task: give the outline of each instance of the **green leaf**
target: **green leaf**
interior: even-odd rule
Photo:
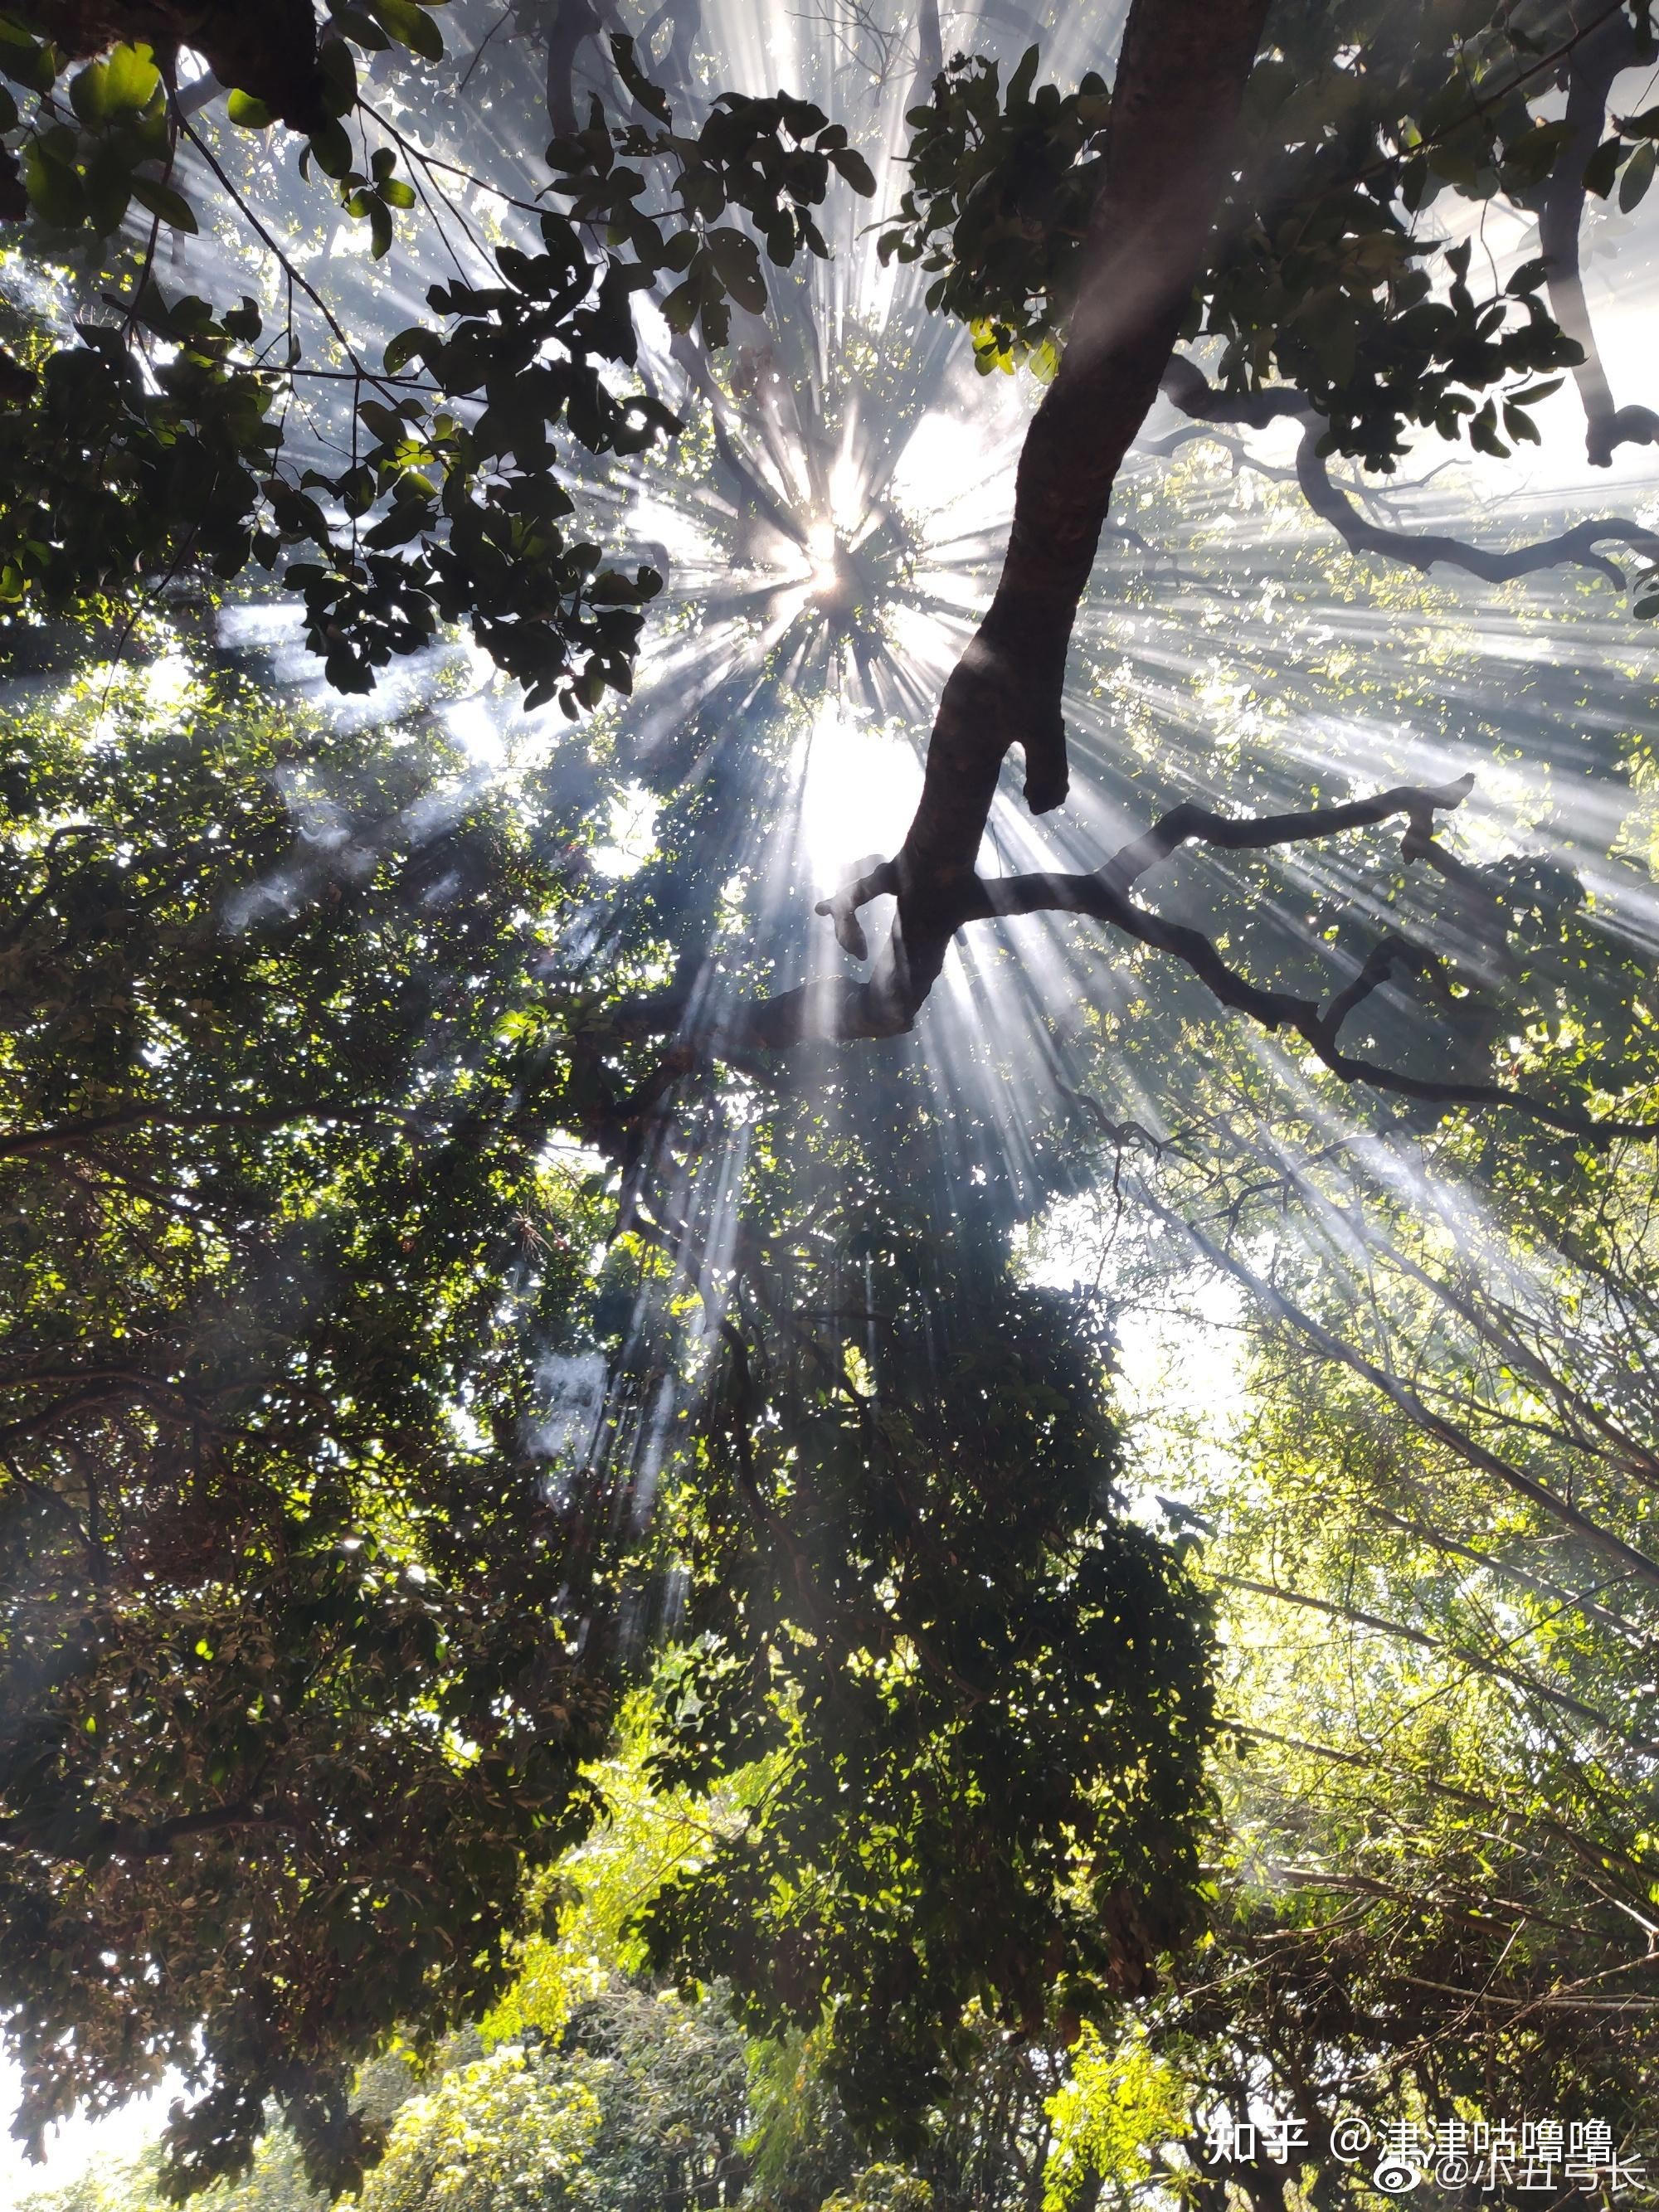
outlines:
[[[336,179],[345,178],[352,170],[352,149],[349,137],[339,120],[331,118],[313,132],[310,138],[310,148],[319,167],[325,174]]]
[[[1497,458],[1506,458],[1510,449],[1504,445],[1497,429],[1497,415],[1494,402],[1489,398],[1468,424],[1468,433],[1472,447]]]
[[[98,141],[94,157],[88,163],[82,182],[87,220],[99,234],[107,236],[119,226],[127,211],[134,183],[130,154],[125,160],[112,137]]]
[[[337,39],[325,42],[319,55],[319,70],[322,80],[324,103],[330,115],[337,118],[350,112],[357,98],[357,76],[355,60],[348,42]]]
[[[1659,153],[1652,142],[1645,141],[1637,148],[1626,166],[1620,181],[1617,204],[1622,211],[1628,212],[1639,204],[1652,181]]]
[[[854,192],[866,198],[873,197],[876,190],[876,179],[866,159],[855,149],[846,147],[829,151],[828,159]]]
[[[1517,441],[1524,441],[1536,444],[1542,442],[1540,434],[1529,416],[1512,402],[1505,402],[1503,412],[1504,426],[1510,437]]]
[[[1039,61],[1039,48],[1034,44],[1024,51],[1008,83],[1006,105],[1010,112],[1029,104],[1030,88],[1035,78]]]
[[[434,62],[443,59],[445,49],[441,32],[424,8],[415,0],[368,0],[368,11],[388,34],[424,59]]]
[[[1591,156],[1584,170],[1583,180],[1586,190],[1598,197],[1606,198],[1611,191],[1625,154],[1624,143],[1617,137],[1603,142]]]
[[[720,228],[708,233],[704,241],[709,259],[725,290],[741,307],[756,314],[764,311],[768,295],[756,243],[745,234],[731,228]]]
[[[441,343],[435,334],[417,326],[402,331],[386,343],[383,356],[384,365],[388,374],[397,374],[415,361],[425,359],[428,349]]]
[[[24,148],[21,157],[21,175],[30,204],[45,222],[55,227],[66,229],[78,227],[85,218],[85,202],[81,177],[73,167],[48,150],[44,142],[35,140]]]
[[[195,235],[199,230],[197,216],[186,199],[172,186],[149,179],[134,177],[131,186],[133,197],[159,219],[181,232]]]
[[[227,112],[230,121],[240,127],[253,130],[264,130],[270,127],[276,121],[275,115],[265,102],[240,89],[231,89],[227,100]]]
[[[697,315],[699,302],[698,287],[689,280],[669,294],[661,303],[661,311],[671,329],[682,335],[689,332]]]
[[[62,67],[62,58],[52,43],[35,37],[11,15],[0,15],[0,70],[9,77],[38,93],[49,93]]]
[[[116,46],[103,60],[93,62],[71,79],[68,94],[76,116],[89,127],[96,127],[118,117],[142,113],[160,92],[161,80],[150,48],[148,45]]]
[[[1573,127],[1564,121],[1535,125],[1502,148],[1502,157],[1506,183],[1525,186],[1537,184],[1550,173],[1560,151],[1573,136]]]
[[[363,9],[354,7],[343,7],[334,9],[333,24],[341,34],[351,40],[369,52],[389,52],[393,41]]]

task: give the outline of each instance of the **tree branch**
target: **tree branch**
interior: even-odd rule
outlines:
[[[1492,1083],[1414,1077],[1342,1048],[1340,1033],[1352,1013],[1401,967],[1431,977],[1449,995],[1439,956],[1394,933],[1381,939],[1328,1008],[1312,998],[1256,984],[1230,965],[1202,931],[1155,914],[1128,896],[1142,875],[1189,842],[1224,849],[1259,851],[1306,842],[1404,816],[1403,860],[1449,860],[1432,839],[1433,814],[1461,805],[1474,782],[1468,775],[1444,787],[1400,787],[1341,805],[1264,817],[1228,817],[1193,804],[1178,805],[1093,873],[1041,872],[910,887],[908,906],[929,955],[927,967],[904,954],[903,908],[867,982],[831,976],[767,1000],[699,1015],[710,994],[670,993],[623,1011],[612,1033],[623,1039],[690,1030],[687,1048],[720,1055],[786,1049],[811,1040],[837,1042],[886,1037],[908,1030],[942,967],[945,950],[957,929],[972,921],[1054,911],[1087,915],[1184,963],[1223,1006],[1247,1014],[1269,1031],[1292,1030],[1333,1074],[1428,1104],[1515,1109],[1544,1126],[1600,1144],[1621,1136],[1659,1137],[1659,1121],[1596,1117]],[[857,958],[866,946],[856,909],[900,884],[899,864],[871,857],[851,883],[817,908],[833,920],[839,942]]]
[[[1316,419],[1308,422],[1297,449],[1297,480],[1310,507],[1338,532],[1351,550],[1377,554],[1425,573],[1437,564],[1451,565],[1490,582],[1502,582],[1565,564],[1589,568],[1623,588],[1626,580],[1623,569],[1595,549],[1603,540],[1621,543],[1659,562],[1659,536],[1626,517],[1593,518],[1528,545],[1502,550],[1483,548],[1447,535],[1385,527],[1366,520],[1348,492],[1334,482],[1326,458],[1318,452],[1321,428]]]
[[[1566,60],[1567,95],[1564,118],[1572,134],[1559,149],[1545,187],[1539,226],[1540,252],[1547,265],[1547,285],[1553,317],[1563,332],[1579,344],[1584,358],[1572,372],[1585,413],[1587,456],[1593,465],[1607,467],[1620,443],[1652,443],[1659,434],[1659,416],[1644,406],[1617,408],[1598,349],[1582,279],[1581,228],[1586,198],[1584,172],[1602,137],[1609,92],[1619,74],[1638,61],[1635,27],[1623,9],[1601,21],[1576,43]]]
[[[611,1031],[618,1041],[678,1033],[683,1050],[731,1056],[784,1049],[807,1042],[884,1038],[909,1030],[939,975],[955,932],[970,921],[1048,910],[1086,914],[1187,964],[1223,1006],[1247,1013],[1270,1030],[1293,1030],[1333,1073],[1430,1104],[1516,1108],[1546,1126],[1594,1141],[1659,1132],[1647,1122],[1602,1121],[1487,1083],[1431,1080],[1399,1073],[1340,1048],[1343,1024],[1401,967],[1444,983],[1438,957],[1395,935],[1382,940],[1332,1005],[1254,984],[1230,966],[1203,933],[1149,912],[1128,895],[1142,873],[1193,837],[1230,850],[1291,844],[1407,813],[1404,859],[1425,858],[1461,881],[1466,873],[1433,843],[1431,815],[1465,796],[1468,780],[1439,791],[1400,788],[1348,806],[1238,822],[1195,807],[1179,808],[1092,875],[1036,874],[982,881],[975,866],[1006,752],[1018,743],[1025,755],[1027,804],[1038,814],[1063,803],[1068,780],[1061,702],[1072,630],[1095,561],[1118,470],[1160,390],[1205,419],[1262,422],[1307,411],[1292,391],[1222,395],[1173,349],[1230,171],[1235,124],[1266,14],[1266,0],[1131,0],[1114,85],[1101,190],[1091,214],[1075,309],[1062,358],[1022,447],[1007,553],[990,606],[944,688],[927,748],[921,797],[897,854],[862,861],[853,881],[820,904],[844,951],[861,960],[869,951],[859,910],[876,896],[895,895],[897,912],[867,981],[829,976],[761,1002],[709,1012],[715,994],[694,985],[621,1010]],[[1587,526],[1543,549],[1489,557],[1492,574],[1519,574],[1565,557],[1618,574],[1594,547],[1595,534],[1646,543],[1649,534],[1617,522]],[[1316,462],[1311,434],[1303,442],[1314,491],[1344,530],[1371,532]],[[1488,559],[1450,540],[1406,540],[1419,558]]]
[[[1119,467],[1157,395],[1207,241],[1231,159],[1236,119],[1267,10],[1262,0],[1136,0],[1128,12],[1115,83],[1101,187],[1085,243],[1079,300],[1060,368],[1028,430],[1017,472],[1015,507],[1005,562],[990,607],[944,690],[930,741],[921,800],[899,854],[901,929],[896,957],[930,982],[945,949],[904,912],[909,890],[970,876],[1005,754],[1017,742],[1025,753],[1027,803],[1039,814],[1062,804],[1068,787],[1061,701],[1071,631],[1091,573]]]
[[[1468,1466],[1492,1477],[1619,1564],[1623,1570],[1650,1586],[1659,1587],[1659,1560],[1630,1545],[1565,1498],[1488,1449],[1466,1431],[1433,1410],[1413,1390],[1327,1329],[1273,1285],[1218,1245],[1195,1225],[1164,1205],[1143,1182],[1139,1194],[1152,1213],[1169,1228],[1188,1237],[1210,1264],[1237,1282],[1273,1316],[1288,1325],[1331,1361],[1342,1365],[1372,1385],[1387,1400]]]
[[[1163,395],[1189,419],[1191,426],[1159,442],[1161,451],[1211,428],[1264,428],[1279,420],[1297,421],[1304,426],[1294,471],[1300,488],[1314,512],[1334,529],[1352,550],[1374,553],[1425,573],[1436,564],[1456,567],[1487,581],[1503,582],[1559,566],[1577,564],[1590,568],[1623,588],[1627,578],[1614,561],[1595,549],[1605,541],[1621,543],[1659,562],[1659,535],[1626,517],[1592,518],[1528,546],[1495,551],[1449,535],[1388,527],[1372,522],[1362,513],[1351,494],[1332,478],[1328,459],[1318,450],[1324,424],[1298,392],[1285,386],[1232,394],[1215,387],[1191,362],[1178,356],[1170,362],[1160,385]]]

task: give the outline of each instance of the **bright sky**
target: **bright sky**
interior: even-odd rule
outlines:
[[[135,2155],[161,2123],[177,2086],[170,2083],[99,2121],[75,2120],[52,2131],[45,2164],[30,2165],[9,2130],[9,2118],[17,2107],[20,2088],[19,2069],[10,2058],[0,2054],[0,2109],[7,2117],[7,2130],[0,2137],[0,2212],[11,2212],[36,2192],[71,2184],[94,2164],[119,2163]]]

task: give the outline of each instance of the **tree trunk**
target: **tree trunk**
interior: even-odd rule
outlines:
[[[931,742],[924,793],[903,847],[902,868],[919,878],[971,872],[1004,752],[1015,741],[1025,748],[1028,799],[1038,813],[1061,804],[1066,786],[1060,703],[1071,629],[1092,568],[1117,471],[1156,397],[1203,258],[1227,171],[1240,100],[1259,40],[1267,0],[1133,0],[1114,86],[1103,183],[1091,220],[1078,301],[1060,366],[1029,429],[1018,470],[1015,508],[1004,567],[990,609],[945,689]]]
[[[1260,37],[1267,0],[1132,0],[1114,86],[1102,187],[1093,210],[1075,313],[1060,368],[1030,428],[1018,465],[1014,514],[1002,573],[989,610],[944,690],[927,754],[923,793],[896,865],[901,916],[895,947],[896,998],[914,1013],[938,974],[949,936],[947,915],[974,866],[1006,751],[1016,742],[1024,749],[1027,802],[1039,813],[1061,804],[1068,785],[1060,703],[1072,629],[1091,571],[1115,476],[1158,392],[1204,255],[1227,174],[1239,104]]]

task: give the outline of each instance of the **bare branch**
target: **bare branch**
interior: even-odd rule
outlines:
[[[1350,493],[1336,483],[1319,447],[1324,425],[1300,393],[1287,386],[1233,394],[1214,387],[1190,362],[1176,356],[1166,370],[1161,386],[1164,397],[1191,419],[1188,425],[1157,441],[1156,450],[1165,452],[1208,429],[1262,428],[1282,419],[1304,425],[1296,459],[1295,477],[1311,508],[1355,551],[1374,553],[1425,573],[1435,565],[1454,566],[1488,581],[1501,582],[1565,565],[1585,566],[1624,588],[1626,575],[1613,559],[1596,549],[1605,542],[1620,543],[1659,563],[1659,535],[1626,517],[1592,518],[1531,545],[1504,550],[1487,549],[1449,535],[1384,526],[1366,518]],[[1279,475],[1241,452],[1240,457],[1264,474]]]
[[[1130,897],[1130,889],[1152,867],[1191,841],[1223,849],[1258,851],[1308,842],[1405,815],[1403,860],[1449,860],[1432,838],[1434,812],[1457,807],[1473,786],[1468,776],[1443,787],[1396,787],[1365,800],[1272,816],[1230,817],[1192,804],[1178,805],[1093,873],[1037,872],[902,889],[902,862],[866,859],[854,879],[817,908],[832,918],[840,944],[856,958],[868,951],[857,909],[869,899],[900,890],[900,914],[867,983],[831,976],[764,1000],[707,1013],[708,997],[678,992],[638,1003],[618,1015],[612,1034],[629,1039],[682,1031],[691,1048],[720,1055],[787,1049],[809,1041],[842,1042],[890,1036],[908,1030],[942,969],[945,950],[957,930],[969,922],[1050,911],[1087,915],[1187,964],[1223,1006],[1247,1014],[1271,1033],[1286,1029],[1301,1036],[1321,1063],[1340,1079],[1427,1103],[1516,1110],[1544,1126],[1600,1144],[1624,1136],[1659,1138],[1659,1121],[1596,1117],[1494,1083],[1416,1077],[1343,1049],[1340,1032],[1355,1010],[1402,966],[1427,976],[1450,999],[1440,957],[1395,933],[1382,939],[1328,1009],[1312,998],[1256,984],[1230,965],[1202,931],[1155,914]],[[1447,872],[1461,882],[1468,872],[1454,861]]]
[[[1261,850],[1315,840],[1354,829],[1374,826],[1404,813],[1409,823],[1401,842],[1402,857],[1407,863],[1422,856],[1432,840],[1435,811],[1459,807],[1474,787],[1472,774],[1439,787],[1395,787],[1368,799],[1334,806],[1264,817],[1229,817],[1188,802],[1172,810],[1138,839],[1122,848],[1099,872],[1111,890],[1126,895],[1142,875],[1190,841],[1227,850]]]
[[[898,882],[893,863],[874,854],[856,863],[854,878],[829,897],[817,902],[815,912],[831,918],[838,944],[853,957],[861,962],[868,957],[867,940],[857,915],[860,908],[879,896],[897,894]]]
[[[1381,526],[1365,519],[1351,495],[1333,480],[1326,459],[1318,450],[1321,429],[1315,420],[1304,431],[1297,455],[1297,479],[1312,509],[1334,527],[1352,550],[1378,554],[1424,573],[1435,565],[1454,566],[1490,582],[1504,582],[1565,564],[1587,567],[1623,587],[1626,580],[1623,570],[1609,557],[1595,550],[1604,540],[1622,543],[1650,559],[1659,562],[1659,535],[1625,517],[1593,518],[1532,544],[1501,550],[1484,548],[1450,536]]]

